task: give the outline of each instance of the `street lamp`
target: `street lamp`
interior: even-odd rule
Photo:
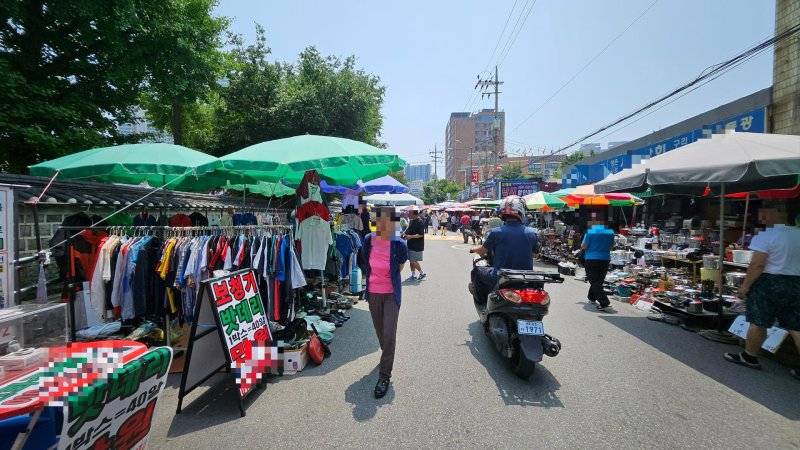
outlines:
[[[472,192],[472,174],[474,169],[473,166],[473,155],[474,147],[472,147],[468,146],[461,141],[457,139],[454,141],[461,144],[470,150],[469,183],[469,195],[471,198]],[[465,174],[465,180],[466,178],[466,172]]]

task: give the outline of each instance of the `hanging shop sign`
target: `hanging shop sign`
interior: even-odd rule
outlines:
[[[172,349],[167,346],[152,349],[136,359],[126,363],[118,363],[119,368],[97,381],[69,395],[64,401],[64,419],[58,447],[61,450],[98,449],[141,449],[146,448],[160,394],[165,390],[168,372],[172,361]]]
[[[479,197],[484,198],[490,198],[494,199],[497,198],[496,186],[495,182],[491,181],[487,182],[480,187]]]
[[[480,182],[479,181],[479,173],[481,173],[477,170],[472,170],[471,173],[471,182],[474,183]]]
[[[511,180],[500,180],[500,198],[504,198],[512,195],[523,196],[531,194],[538,191],[538,182],[526,179],[515,179]]]
[[[272,335],[254,271],[250,268],[201,282],[199,297],[196,303],[184,370],[179,393],[177,413],[180,413],[183,397],[224,368],[234,371],[241,414],[245,415],[242,401],[256,386],[262,383],[264,375],[273,367],[279,366],[280,358],[278,349],[270,346]]]
[[[719,134],[728,131],[763,133],[767,131],[767,107],[762,107],[702,127],[637,149],[629,150],[625,153],[594,164],[576,164],[570,172],[562,173],[562,188],[600,181],[609,175],[623,170],[650,158],[655,157],[705,138],[709,138],[714,134]]]

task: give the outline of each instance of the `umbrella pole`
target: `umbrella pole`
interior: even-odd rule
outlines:
[[[747,224],[749,208],[750,198],[750,194],[748,191],[746,198],[745,208],[744,215],[742,230],[742,238],[741,236],[742,247],[744,247],[745,243],[746,228]]]
[[[634,226],[637,209],[637,205],[635,204],[634,203],[632,217],[631,219],[630,228],[633,228]]]
[[[725,186],[723,182],[720,185],[720,222],[719,255],[720,259],[719,268],[719,306],[717,320],[717,330],[704,330],[697,334],[710,340],[726,343],[732,343],[739,342],[737,338],[723,328],[723,322],[723,269],[723,264],[725,252],[724,239],[725,226],[724,217],[725,193]]]

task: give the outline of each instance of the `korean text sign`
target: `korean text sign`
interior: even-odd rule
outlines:
[[[267,315],[262,302],[254,272],[250,270],[215,279],[210,281],[211,294],[221,328],[230,357],[233,368],[240,368],[253,363],[247,359],[251,359],[259,352],[253,352],[254,343],[272,341]]]
[[[146,448],[159,397],[165,388],[168,371],[172,360],[172,350],[168,347],[157,347],[113,371],[104,378],[93,383],[70,395],[65,402],[64,420],[58,448],[62,450],[100,449],[118,449],[122,450]]]

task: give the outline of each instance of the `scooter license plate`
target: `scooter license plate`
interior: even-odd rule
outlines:
[[[542,336],[546,333],[544,333],[543,321],[539,321],[517,320],[518,328],[518,335],[535,335]]]

